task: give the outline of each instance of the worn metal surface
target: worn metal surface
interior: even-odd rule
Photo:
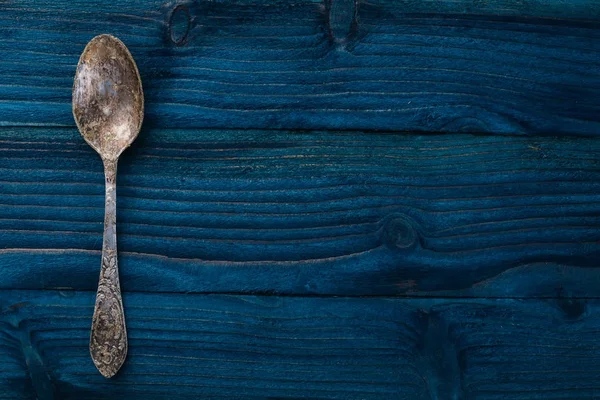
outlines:
[[[143,119],[144,107],[142,87],[138,70],[130,53],[120,40],[110,35],[99,35],[90,41],[80,57],[73,88],[73,113],[77,125],[85,140],[105,159],[116,160],[123,150],[129,146],[137,136]]]
[[[104,163],[106,192],[104,229],[101,270],[92,324],[90,343],[90,353],[96,366],[103,376],[109,378],[115,375],[124,362],[127,354],[127,335],[119,281],[116,234],[116,176],[118,157],[133,141],[138,135],[143,118],[144,107],[141,80],[133,58],[123,43],[116,38],[109,35],[100,35],[91,40],[84,50],[79,61],[73,89],[73,114],[78,127],[85,140],[98,152]]]

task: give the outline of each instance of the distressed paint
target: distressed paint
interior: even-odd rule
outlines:
[[[529,399],[561,398],[566,399],[596,399],[599,376],[596,372],[599,350],[596,342],[600,329],[600,306],[597,300],[430,299],[302,297],[124,293],[128,311],[130,354],[120,373],[108,381],[98,374],[86,353],[88,320],[93,301],[93,292],[45,291],[1,291],[0,296],[0,387],[7,388],[1,395],[14,399],[36,393],[38,398],[83,400],[117,398],[152,399],[232,398],[269,399],[478,399],[482,398]],[[29,369],[38,386],[33,387]]]
[[[120,2],[118,9],[107,1],[21,1],[1,6],[0,51],[12,54],[0,63],[0,125],[50,125],[73,126],[69,114],[72,71],[85,44],[98,33],[111,33],[123,39],[134,55],[145,85],[144,89],[147,102],[146,123],[163,128],[337,129],[440,132],[481,132],[497,134],[597,135],[599,129],[600,51],[599,8],[595,1],[534,0],[518,1],[448,1],[246,0],[238,1]]]
[[[426,135],[358,132],[228,131],[145,129],[120,161],[118,214],[121,279],[124,288],[135,291],[280,293],[285,294],[534,297],[574,296],[593,297],[599,296],[600,216],[600,143],[594,138],[518,137],[456,135]],[[97,277],[93,269],[101,249],[103,201],[102,168],[93,151],[80,138],[75,129],[19,128],[3,131],[4,141],[0,150],[0,224],[0,264],[21,266],[7,270],[0,282],[0,288],[69,288],[94,291]]]
[[[0,3],[0,52],[12,55],[0,61],[0,359],[0,399],[193,399],[197,398],[292,399],[598,399],[598,323],[600,183],[598,153],[600,68],[600,10],[592,0],[454,1],[373,0],[173,2],[127,0],[114,4],[98,0],[80,2],[26,0]],[[147,99],[146,131],[120,161],[119,243],[130,343],[128,363],[111,381],[99,375],[89,357],[88,344],[102,239],[102,169],[93,151],[80,140],[70,115],[71,83],[78,56],[90,38],[105,31],[123,38],[137,60]]]

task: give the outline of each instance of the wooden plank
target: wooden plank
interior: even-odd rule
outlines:
[[[446,383],[451,395],[443,398],[492,399],[597,399],[600,395],[599,375],[600,350],[597,339],[600,332],[599,301],[571,300],[558,299],[545,302],[507,300],[482,303],[478,301],[455,304],[438,304],[430,309],[430,317],[446,336],[442,348],[444,353],[442,366],[448,374],[456,373],[460,378],[460,385],[455,380]]]
[[[474,136],[468,135],[400,135],[326,132],[298,133],[267,131],[145,130],[120,162],[118,184],[118,227],[122,284],[125,291],[269,293],[301,294],[532,297],[576,296],[595,297],[600,296],[600,163],[597,157],[600,141],[583,138]],[[73,129],[19,128],[0,130],[0,288],[95,290],[100,257],[104,196],[101,161]]]
[[[426,316],[415,309],[383,299],[339,299],[137,294],[125,296],[129,344],[128,359],[117,377],[108,381],[96,371],[88,352],[89,329],[93,303],[93,293],[23,293],[0,292],[3,312],[0,316],[0,329],[3,339],[0,343],[0,381],[16,394],[22,393],[22,387],[7,380],[14,374],[23,374],[23,358],[36,357],[38,364],[30,365],[32,380],[45,382],[51,391],[39,390],[40,398],[78,399],[135,398],[243,398],[378,399],[382,397],[414,399],[427,398],[426,383],[414,360],[418,358],[417,342],[425,326]]]
[[[0,2],[0,51],[8,56],[0,60],[0,125],[50,125],[73,126],[70,108],[72,79],[78,58],[86,42],[98,33],[111,33],[121,37],[132,50],[144,82],[147,105],[147,126],[159,127],[408,130],[426,131],[596,135],[600,130],[600,62],[600,9],[594,1],[526,0],[517,2],[505,0],[401,1],[298,0],[294,2],[253,0],[198,2],[123,1],[118,8],[105,1],[42,1]]]
[[[482,300],[354,298],[313,298],[134,293],[125,295],[130,348],[127,362],[115,378],[107,380],[100,376],[90,360],[88,349],[89,327],[93,304],[93,292],[40,292],[0,291],[0,383],[3,389],[0,398],[29,398],[32,391],[40,399],[102,399],[111,398],[156,399],[218,398],[403,399],[584,399],[597,397],[600,380],[597,368],[600,352],[597,342],[600,325],[598,301],[567,300]]]

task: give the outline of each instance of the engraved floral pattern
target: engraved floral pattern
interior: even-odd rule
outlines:
[[[123,363],[126,355],[127,341],[122,303],[119,287],[116,252],[109,250],[103,258],[101,274],[98,289],[94,316],[92,326],[91,344],[90,348],[92,357],[97,367],[104,376],[113,376]]]

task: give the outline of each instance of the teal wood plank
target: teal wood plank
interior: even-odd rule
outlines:
[[[470,1],[346,1],[269,1],[255,0],[204,2],[124,1],[117,7],[105,1],[0,1],[0,53],[7,55],[0,60],[0,125],[51,125],[74,126],[69,106],[75,65],[86,42],[99,33],[117,34],[130,47],[142,74],[147,102],[146,126],[176,128],[341,129],[548,134],[572,134],[595,135],[600,131],[600,65],[600,7],[593,1]]]
[[[599,141],[590,138],[522,137],[455,135],[401,135],[364,133],[191,130],[145,130],[119,163],[118,192],[118,226],[121,275],[124,291],[233,293],[519,297],[600,296],[600,184]],[[0,288],[96,290],[100,256],[104,197],[102,163],[74,129],[17,128],[0,130]]]
[[[35,358],[40,364],[30,365],[33,381],[46,383],[48,390],[37,390],[41,398],[51,399],[170,398],[245,398],[376,399],[381,397],[414,399],[427,398],[426,382],[414,361],[419,358],[417,345],[426,322],[425,314],[403,304],[382,299],[347,300],[339,299],[177,295],[125,295],[129,346],[128,359],[116,378],[108,380],[99,375],[91,361],[88,350],[89,328],[94,293],[22,293],[0,292],[0,332],[5,337],[0,343],[0,383],[22,373],[27,357]],[[5,386],[15,394],[23,393],[23,389],[9,381]],[[31,344],[24,348],[23,340],[29,340]]]
[[[124,297],[130,343],[128,360],[116,378],[106,380],[96,372],[88,353],[89,328],[94,298],[93,292],[28,291],[0,291],[0,398],[28,398],[32,392],[40,399],[112,399],[116,398],[169,399],[211,398],[288,399],[581,399],[596,398],[600,381],[596,369],[600,355],[596,340],[600,329],[598,300],[484,300],[353,298],[319,298],[127,293]]]
[[[460,377],[460,385],[455,381],[445,381],[444,398],[485,399],[595,399],[600,396],[598,367],[600,356],[600,349],[597,344],[600,322],[598,302],[579,299],[566,300],[557,299],[542,303],[526,301],[470,302],[436,304],[430,311],[430,317],[446,335],[438,350],[443,354],[442,368],[448,368]]]

